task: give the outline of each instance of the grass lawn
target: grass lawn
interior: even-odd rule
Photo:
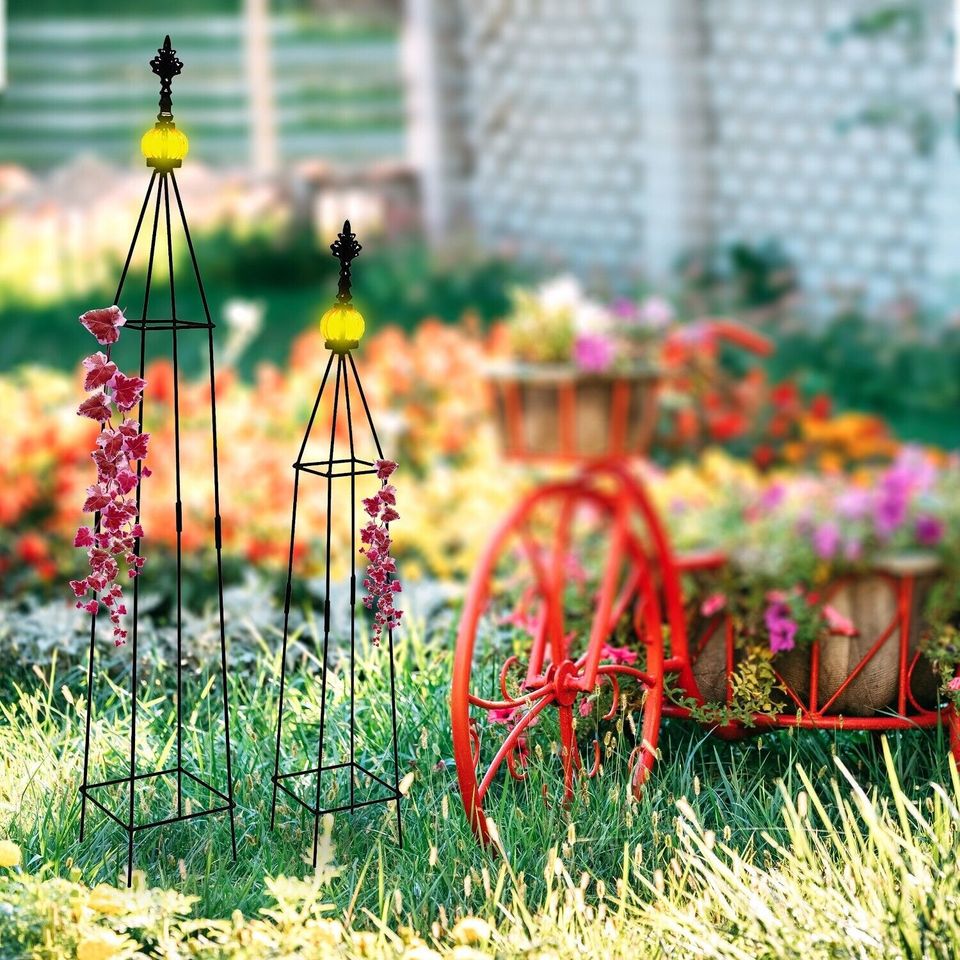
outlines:
[[[382,930],[381,945],[388,953],[412,932],[439,948],[458,916],[481,915],[497,927],[497,951],[505,956],[538,947],[557,956],[591,954],[636,955],[641,936],[654,956],[954,956],[959,948],[958,798],[942,732],[891,735],[886,758],[881,739],[862,733],[775,733],[729,745],[691,725],[668,723],[661,741],[662,757],[641,802],[629,799],[624,764],[631,747],[623,716],[614,723],[603,775],[587,784],[569,810],[551,799],[559,789],[549,719],[535,736],[544,748],[526,783],[501,783],[489,811],[503,845],[501,856],[477,848],[459,805],[451,754],[447,702],[453,633],[439,626],[429,634],[411,626],[398,639],[401,774],[414,774],[403,808],[404,848],[397,849],[393,804],[337,815],[320,857],[340,870],[323,884],[323,897],[349,929]],[[251,643],[263,645],[258,668],[234,672],[231,686],[239,863],[231,863],[229,828],[222,816],[141,833],[136,860],[148,884],[198,896],[196,916],[228,919],[236,909],[249,918],[273,901],[264,883],[269,876],[308,876],[312,822],[281,802],[276,832],[268,830],[277,689],[276,636],[252,633]],[[7,676],[0,715],[0,830],[22,846],[26,871],[117,884],[125,877],[126,836],[95,811],[88,811],[88,839],[78,844],[85,680],[82,667],[59,668],[54,662],[49,671]],[[369,649],[358,662],[360,726],[369,733],[358,748],[371,764],[388,753],[382,653]],[[173,717],[171,668],[160,664],[150,671],[141,698],[142,763],[163,762],[173,743],[162,727]],[[185,754],[211,756],[223,751],[218,731],[219,691],[198,677],[190,682],[196,701],[185,716]],[[292,675],[289,715],[300,735],[286,734],[285,749],[315,751],[317,703],[309,655]],[[104,685],[95,710],[95,743],[115,749],[122,764],[128,704],[119,675],[116,688]],[[328,703],[328,717],[342,735],[345,703],[341,685]],[[123,775],[122,767],[94,771],[92,779]],[[206,767],[220,781],[223,769]]]

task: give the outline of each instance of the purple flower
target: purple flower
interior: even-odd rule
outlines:
[[[787,652],[794,649],[796,632],[798,628],[796,622],[789,617],[790,610],[787,604],[781,601],[774,601],[769,604],[764,615],[764,620],[768,631],[770,648],[773,653]]]
[[[862,554],[862,543],[857,537],[849,537],[844,545],[844,556],[847,561],[852,562],[859,560]]]
[[[915,532],[916,538],[919,544],[923,546],[932,547],[937,545],[941,541],[944,531],[944,526],[942,522],[939,518],[929,515],[921,515],[916,518]]]
[[[878,537],[882,540],[888,539],[902,524],[906,518],[908,505],[908,491],[901,478],[888,474],[881,483],[881,488],[873,509],[874,526]]]
[[[675,316],[674,310],[671,304],[662,297],[650,296],[640,304],[639,313],[639,318],[643,326],[656,331],[662,330],[672,322]]]
[[[766,511],[771,511],[775,509],[782,503],[786,496],[786,487],[781,483],[774,483],[764,491],[759,502],[762,509]]]
[[[575,341],[573,353],[576,365],[583,371],[593,373],[599,373],[607,371],[613,364],[616,353],[616,345],[610,338],[601,334],[581,334]]]
[[[870,492],[862,487],[851,487],[840,493],[835,500],[835,507],[838,514],[842,517],[853,520],[866,516],[870,509],[871,501]]]
[[[906,520],[912,488],[912,472],[906,461],[902,457],[881,477],[873,509],[874,526],[878,536],[881,540],[889,538]]]
[[[904,485],[918,492],[927,492],[933,487],[937,479],[937,469],[935,464],[922,448],[915,446],[905,446],[899,453],[890,469],[889,473],[897,476]]]
[[[816,554],[822,560],[828,560],[835,556],[839,548],[841,540],[840,531],[836,523],[829,521],[820,525],[816,530],[813,537],[813,543]]]
[[[638,321],[640,315],[638,307],[635,301],[627,298],[619,298],[611,303],[610,308],[611,313],[619,320],[632,325]]]

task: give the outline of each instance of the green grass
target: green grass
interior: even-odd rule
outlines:
[[[529,903],[546,904],[556,879],[548,868],[558,854],[575,887],[582,872],[614,892],[627,864],[637,905],[649,904],[658,884],[687,869],[682,850],[695,843],[690,830],[713,833],[753,871],[773,870],[796,844],[789,818],[798,793],[821,790],[823,823],[811,830],[811,838],[830,847],[832,860],[858,852],[844,819],[854,791],[838,772],[837,758],[878,805],[892,801],[891,772],[901,781],[907,802],[930,803],[931,781],[950,783],[945,737],[941,731],[893,735],[888,770],[879,739],[862,733],[782,732],[725,744],[690,724],[666,723],[661,742],[662,758],[640,803],[628,797],[624,760],[631,746],[620,717],[601,778],[583,785],[569,810],[557,802],[556,759],[550,756],[550,720],[535,735],[546,751],[527,782],[501,785],[487,811],[498,829],[505,860],[476,847],[459,804],[452,764],[447,704],[452,638],[446,629],[427,637],[411,629],[398,642],[401,774],[415,775],[403,807],[404,849],[396,848],[393,804],[335,817],[335,861],[343,868],[325,893],[339,915],[352,921],[373,916],[412,926],[427,937],[437,919],[501,909],[502,897],[490,888],[498,876]],[[251,916],[269,902],[264,877],[307,874],[312,821],[281,802],[276,832],[269,831],[270,780],[276,710],[276,636],[251,636],[262,648],[259,668],[231,678],[239,863],[229,860],[229,830],[223,816],[146,832],[138,836],[137,864],[150,884],[198,896],[197,915],[228,918],[235,909]],[[84,677],[79,665],[64,670],[54,663],[46,673],[7,678],[0,724],[0,829],[24,847],[27,868],[66,876],[78,868],[85,882],[118,882],[126,867],[125,835],[95,811],[88,811],[88,839],[78,844]],[[365,733],[358,749],[371,765],[389,755],[383,654],[365,647],[357,666],[363,689],[359,719]],[[170,758],[172,705],[163,692],[174,682],[170,665],[155,665],[141,691],[142,765]],[[111,764],[99,751],[95,777],[122,775],[128,700],[121,675],[115,687],[102,687],[96,708],[95,743],[117,749]],[[186,719],[185,751],[188,756],[221,757],[218,687],[206,687],[190,668],[190,687],[197,700]],[[308,659],[295,669],[288,704],[293,722],[284,749],[314,756],[318,707],[312,675],[317,661]],[[327,705],[333,729],[343,741],[345,702],[341,688]],[[207,766],[205,773],[222,783],[223,767]],[[165,809],[155,795],[153,815]],[[541,799],[544,783],[552,802]]]

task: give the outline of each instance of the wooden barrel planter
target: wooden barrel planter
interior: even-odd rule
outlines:
[[[505,363],[488,368],[487,374],[491,389],[497,427],[506,455],[527,459],[548,458],[597,459],[643,455],[649,448],[656,428],[658,376],[650,367],[602,374],[587,374],[570,365]]]

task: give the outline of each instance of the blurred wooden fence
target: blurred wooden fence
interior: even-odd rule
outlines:
[[[190,134],[192,155],[209,163],[246,166],[251,155],[250,91],[245,69],[243,20],[240,14],[180,17],[62,18],[11,17],[8,26],[8,87],[0,96],[0,162],[15,162],[43,170],[87,151],[120,163],[138,157],[139,136],[154,118],[157,85],[146,63],[168,32],[186,65],[173,90],[176,120]],[[397,32],[387,27],[331,26],[314,17],[283,15],[271,19],[271,51],[280,160],[289,162],[307,158],[359,162],[402,158],[404,110]]]

